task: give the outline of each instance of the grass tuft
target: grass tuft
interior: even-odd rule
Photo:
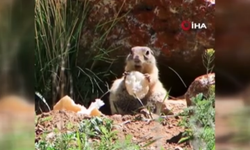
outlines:
[[[215,95],[214,88],[212,85],[211,90],[212,91],[207,99],[203,98],[203,94],[201,93],[199,94],[195,97],[191,99],[191,100],[194,105],[195,106],[191,106],[184,110],[184,112],[180,115],[183,117],[181,121],[180,120],[179,125],[185,128],[185,131],[182,136],[184,136],[180,139],[179,143],[189,141],[194,148],[197,149],[211,150],[214,149],[215,143],[215,108],[213,107],[215,102]]]
[[[105,80],[115,75],[110,69],[116,59],[111,58],[110,54],[120,48],[116,47],[107,46],[107,38],[112,30],[123,17],[127,15],[118,16],[123,6],[123,4],[114,17],[108,20],[101,21],[91,28],[88,27],[89,16],[93,6],[91,2],[87,0],[79,1],[81,0],[36,0],[35,5],[35,39],[36,43],[35,58],[35,91],[40,92],[48,102],[51,107],[57,100],[65,95],[69,95],[74,99],[86,105],[92,100],[106,92],[109,89]],[[84,34],[90,32],[94,32],[93,39]],[[83,41],[88,43],[82,46]]]

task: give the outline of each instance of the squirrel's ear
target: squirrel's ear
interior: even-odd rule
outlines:
[[[130,53],[133,54],[134,50],[133,46],[130,50]]]

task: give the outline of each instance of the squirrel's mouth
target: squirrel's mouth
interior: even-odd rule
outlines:
[[[137,69],[140,69],[142,66],[138,64],[136,64],[133,66]]]

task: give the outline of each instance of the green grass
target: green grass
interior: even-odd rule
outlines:
[[[58,0],[36,0],[35,9],[35,39],[36,43],[35,56],[35,90],[42,94],[47,100],[54,100],[54,102],[58,100],[58,96],[70,95],[74,99],[76,99],[84,104],[88,104],[90,100],[100,96],[108,90],[106,80],[116,75],[109,70],[116,59],[110,58],[110,54],[120,48],[118,47],[113,48],[107,44],[106,40],[111,31],[126,14],[118,16],[121,8],[113,18],[98,22],[96,25],[89,27],[87,23],[93,5],[87,0],[80,1],[76,0],[73,1],[69,0],[62,1]],[[84,36],[88,32],[94,33],[93,37]],[[83,46],[80,42],[87,41],[88,43]]]
[[[191,99],[191,100],[194,105],[195,106],[191,106],[184,110],[184,112],[180,115],[183,117],[181,121],[180,120],[179,125],[185,127],[185,132],[183,133],[183,137],[179,142],[189,141],[193,147],[195,147],[198,149],[207,150],[211,150],[215,149],[215,111],[214,104],[215,100],[214,87],[211,87],[211,91],[212,91],[208,98],[203,98],[203,94],[201,93],[199,94],[195,97]]]
[[[139,146],[132,142],[132,136],[129,135],[125,137],[125,140],[118,139],[116,131],[112,130],[113,128],[113,121],[109,119],[101,117],[95,117],[90,119],[86,119],[82,121],[74,132],[59,134],[61,133],[56,133],[54,138],[52,139],[54,140],[49,141],[45,139],[46,135],[45,132],[43,138],[37,143],[36,144],[36,149],[43,150],[83,150],[81,149],[87,150],[91,150],[95,149],[102,150],[121,150],[119,149],[129,150],[133,149],[134,150],[140,150]]]
[[[211,85],[208,92],[207,96],[203,95],[203,93],[200,93],[191,99],[193,105],[185,109],[180,115],[181,117],[182,115],[182,119],[179,123],[179,126],[181,126],[185,128],[185,130],[182,136],[183,136],[179,141],[179,143],[188,141],[195,149],[204,150],[214,150],[215,148],[215,107],[214,109],[215,103],[215,85]],[[209,49],[205,51],[206,52],[202,55],[203,59],[203,63],[206,68],[206,72],[210,74],[213,70],[214,51],[213,49]]]

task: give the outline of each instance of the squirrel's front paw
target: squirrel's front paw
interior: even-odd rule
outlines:
[[[126,76],[130,74],[130,72],[127,72],[127,71],[123,73],[123,76]]]
[[[148,81],[149,83],[150,81],[150,75],[147,73],[144,74],[144,75]]]

